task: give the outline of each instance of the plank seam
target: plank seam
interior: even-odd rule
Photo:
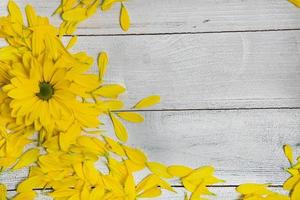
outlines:
[[[255,108],[215,108],[191,109],[156,109],[140,110],[134,109],[136,110],[115,110],[111,112],[163,112],[172,112],[189,111],[224,111],[247,110],[296,110],[300,109],[300,107],[259,107]]]
[[[240,185],[209,185],[206,187],[213,188],[235,188],[239,186]],[[32,190],[39,191],[50,191],[53,189],[51,188],[36,188]],[[284,186],[282,185],[270,185],[267,187],[274,188],[281,188]],[[177,188],[184,188],[184,186],[180,185],[172,185],[172,187]],[[16,191],[16,189],[9,189],[6,191],[12,192]]]
[[[103,36],[103,37],[107,36],[111,37],[116,36],[138,36],[165,35],[187,35],[206,34],[217,34],[236,33],[243,33],[262,32],[274,32],[293,31],[299,31],[300,29],[300,28],[294,28],[292,29],[264,29],[250,30],[252,29],[246,30],[241,30],[215,31],[208,31],[188,32],[171,32],[151,33],[138,33],[112,34],[76,34],[77,36],[86,37],[96,37]],[[68,37],[72,36],[74,35],[64,35]]]

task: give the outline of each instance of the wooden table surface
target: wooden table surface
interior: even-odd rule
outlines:
[[[123,97],[127,105],[131,106],[140,99],[151,94],[160,94],[163,102],[150,110],[143,111],[147,120],[142,124],[127,124],[130,139],[129,143],[144,150],[152,160],[159,161],[169,164],[184,164],[194,167],[210,164],[216,166],[216,174],[227,182],[210,188],[219,195],[211,199],[224,200],[232,200],[238,197],[234,190],[237,184],[248,182],[271,183],[275,191],[282,191],[281,187],[283,182],[289,175],[282,170],[289,165],[282,151],[282,145],[288,143],[300,150],[300,10],[285,0],[195,0],[134,0],[126,3],[131,17],[132,25],[130,31],[125,33],[120,30],[118,22],[119,6],[106,13],[98,13],[90,19],[82,23],[77,32],[79,39],[73,51],[85,51],[94,56],[104,50],[110,54],[110,66],[106,77],[107,81],[125,84],[128,91]],[[22,8],[29,3],[34,6],[40,15],[50,16],[61,0],[15,0]],[[24,169],[13,173],[5,173],[0,176],[0,181],[7,184],[12,196],[18,182],[26,176],[28,170]],[[173,182],[179,192],[175,194],[165,193],[160,199],[183,200],[184,192],[179,183]],[[0,0],[0,15],[6,15],[6,0]],[[57,26],[60,21],[57,16],[50,19]],[[107,127],[108,131],[112,131],[112,127]],[[47,199],[41,195],[38,199]],[[1,40],[1,46],[6,44]]]

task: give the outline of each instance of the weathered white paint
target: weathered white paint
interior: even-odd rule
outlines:
[[[296,7],[284,0],[260,0],[253,3],[253,0],[219,0],[215,1],[209,0],[203,0],[199,1],[191,0],[135,0],[125,3],[130,13],[132,24],[130,31],[127,33],[135,33],[139,34],[148,33],[167,33],[190,32],[232,31],[255,30],[278,29],[300,29],[300,12]],[[126,34],[119,28],[119,5],[115,5],[112,10],[105,13],[99,12],[90,19],[82,23],[77,33],[82,34]],[[19,4],[23,6],[29,3],[34,6],[40,15],[50,16],[59,4],[60,0],[43,1],[39,0],[16,0]],[[0,5],[0,14],[5,13],[7,0],[1,0]],[[60,23],[59,17],[54,17],[52,21],[56,24]]]
[[[192,109],[221,108],[293,107],[300,106],[300,87],[298,83],[300,79],[300,31],[278,32],[236,33],[214,34],[186,35],[140,36],[87,37],[80,37],[74,51],[85,50],[96,58],[99,52],[105,50],[110,54],[110,62],[106,79],[125,84],[129,93],[123,96],[128,106],[132,106],[140,99],[150,94],[160,94],[163,102],[153,109]]]
[[[228,186],[246,182],[272,183],[279,186],[289,176],[281,169],[288,165],[281,150],[282,144],[289,143],[295,147],[299,145],[300,133],[300,109],[275,109],[280,107],[300,107],[299,71],[300,63],[300,30],[282,31],[278,29],[300,29],[300,11],[285,0],[261,0],[254,3],[250,0],[220,0],[216,1],[206,0],[198,1],[188,0],[184,1],[178,0],[137,0],[126,3],[132,19],[132,26],[128,34],[155,34],[157,35],[140,35],[118,36],[114,34],[127,34],[121,31],[118,24],[119,5],[106,13],[99,13],[80,25],[77,33],[85,35],[96,34],[107,34],[111,36],[81,36],[74,50],[86,51],[95,57],[99,51],[106,50],[111,58],[106,80],[125,84],[129,92],[122,96],[129,107],[141,98],[151,94],[161,94],[163,102],[151,111],[146,111],[146,122],[141,125],[127,124],[130,136],[130,144],[144,149],[151,159],[169,164],[185,164],[194,167],[211,163],[216,166],[218,176],[227,181],[223,186],[211,189],[220,196],[214,199],[230,200],[238,199],[233,187]],[[61,0],[44,1],[38,0],[15,0],[24,8],[26,3],[32,4],[40,15],[50,16]],[[18,182],[25,178],[28,170],[24,169],[13,173],[4,173],[0,175],[0,182],[6,183],[10,189],[15,189]],[[183,199],[184,192],[178,187],[178,194],[172,195],[166,193],[160,199]],[[274,109],[208,110],[188,110],[193,109],[260,108],[274,108]],[[0,2],[0,15],[6,14],[6,0]],[[58,15],[50,20],[58,25],[60,21]],[[165,109],[189,109],[186,111],[160,111]],[[160,33],[186,33],[177,35]],[[209,32],[232,32],[230,33],[207,33]],[[109,126],[107,130],[111,133],[113,129]],[[37,199],[46,199],[42,195]],[[257,30],[261,32],[248,32]],[[178,185],[177,181],[172,183]]]
[[[147,95],[158,94],[162,96],[162,103],[152,109],[170,109],[245,108],[286,107],[300,107],[300,87],[298,83],[300,79],[300,31],[276,32],[234,33],[213,34],[141,36],[79,37],[78,42],[73,51],[86,51],[96,59],[99,52],[105,50],[110,54],[110,62],[106,79],[110,81],[124,84],[129,92],[122,97],[128,106],[132,106],[139,100]],[[0,45],[4,45],[3,40]]]
[[[275,110],[271,109],[269,110],[244,110],[210,111],[180,111],[182,112],[168,111],[144,112],[146,119],[145,124],[132,124],[126,123],[129,134],[129,144],[142,149],[148,154],[150,160],[162,162],[169,165],[174,164],[184,164],[195,168],[199,166],[208,165],[214,165],[216,169],[216,175],[227,182],[223,185],[235,185],[247,182],[270,183],[280,186],[289,175],[282,169],[289,166],[282,151],[282,146],[287,143],[295,146],[299,145],[300,135],[300,110],[294,109],[291,110],[287,109]],[[25,177],[27,170],[21,170],[20,172],[4,174],[0,177],[0,181],[8,182],[10,188],[14,188],[16,183]],[[113,133],[112,128],[107,126],[106,130],[108,134]],[[103,118],[105,124],[110,124],[107,118]],[[139,180],[145,173],[141,173],[137,177]],[[171,183],[179,185],[176,181]]]

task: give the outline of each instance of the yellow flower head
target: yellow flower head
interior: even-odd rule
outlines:
[[[10,74],[11,78],[9,83],[3,86],[3,89],[11,100],[10,104],[12,116],[16,118],[16,124],[34,125],[36,130],[44,128],[49,132],[53,131],[55,126],[59,130],[63,131],[72,123],[75,121],[86,127],[96,127],[98,124],[97,116],[99,113],[92,104],[83,102],[78,97],[86,98],[90,96],[88,92],[97,87],[98,79],[96,75],[82,74],[88,68],[76,58],[70,60],[69,56],[62,55],[56,60],[50,57],[46,51],[37,58],[26,52],[20,55],[20,60],[11,64]]]

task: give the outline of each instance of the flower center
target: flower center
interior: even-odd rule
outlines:
[[[46,82],[40,82],[39,86],[40,90],[38,94],[37,92],[37,96],[41,99],[45,101],[47,101],[51,98],[54,93],[54,89],[52,85],[50,83]]]

